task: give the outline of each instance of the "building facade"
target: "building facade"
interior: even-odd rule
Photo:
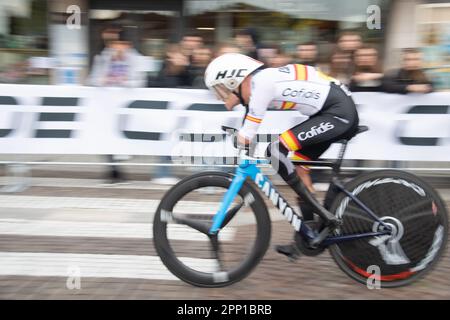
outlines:
[[[120,0],[11,0],[0,3],[0,71],[3,76],[10,65],[20,66],[21,61],[34,57],[51,57],[48,61],[36,59],[31,63],[50,70],[48,83],[82,83],[88,73],[94,55],[103,49],[102,31],[113,25],[119,25],[134,29],[133,44],[143,54],[160,60],[164,56],[166,44],[180,40],[185,33],[194,32],[202,37],[208,46],[231,39],[237,30],[249,28],[255,29],[261,43],[276,44],[287,53],[293,53],[298,43],[314,41],[318,43],[322,54],[322,59],[326,59],[340,32],[353,29],[361,35],[364,41],[376,46],[381,53],[384,66],[390,68],[398,65],[400,48],[420,47],[427,52],[427,66],[432,73],[443,74],[440,84],[443,88],[450,88],[445,73],[449,73],[450,23],[450,4],[439,0],[290,0],[166,0],[162,1]]]

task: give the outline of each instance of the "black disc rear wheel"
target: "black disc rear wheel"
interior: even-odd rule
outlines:
[[[385,223],[391,227],[392,231],[391,235],[374,237],[339,243],[330,247],[331,254],[341,269],[352,278],[362,283],[368,283],[368,279],[374,279],[379,281],[381,287],[395,287],[409,284],[423,276],[434,266],[441,256],[445,249],[448,235],[448,218],[445,204],[435,190],[417,176],[404,172],[393,170],[382,170],[359,176],[348,183],[345,187],[374,212]],[[343,226],[337,231],[337,235],[348,235],[371,232],[378,232],[383,230],[383,226],[371,218],[353,201],[341,193],[334,201],[330,210],[343,219]]]

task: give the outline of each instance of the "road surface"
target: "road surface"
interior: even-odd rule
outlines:
[[[408,287],[389,289],[371,290],[346,276],[335,264],[327,252],[317,257],[302,257],[294,264],[273,250],[274,245],[291,241],[292,229],[276,210],[271,210],[272,226],[271,246],[259,266],[244,280],[229,287],[212,289],[195,288],[177,279],[166,269],[157,256],[152,243],[152,226],[153,214],[159,201],[168,187],[155,185],[145,181],[131,181],[127,185],[107,186],[100,180],[86,178],[82,179],[49,177],[31,179],[31,187],[21,192],[10,193],[0,192],[0,299],[233,299],[446,299],[450,299],[450,261],[449,248],[437,267],[428,276]],[[449,207],[450,204],[450,189],[438,189]]]

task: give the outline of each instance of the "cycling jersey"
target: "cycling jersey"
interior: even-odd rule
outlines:
[[[240,132],[241,135],[249,139],[253,138],[269,107],[286,110],[296,110],[306,116],[311,116],[319,112],[325,105],[330,91],[331,83],[339,84],[338,80],[328,76],[313,67],[299,64],[292,64],[277,68],[268,68],[260,71],[253,75],[251,83],[252,89],[249,104],[249,111]]]

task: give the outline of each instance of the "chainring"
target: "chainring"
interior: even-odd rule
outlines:
[[[311,248],[304,238],[297,232],[296,231],[294,239],[297,248],[303,255],[308,256],[316,256],[322,253],[326,248],[324,247]]]

